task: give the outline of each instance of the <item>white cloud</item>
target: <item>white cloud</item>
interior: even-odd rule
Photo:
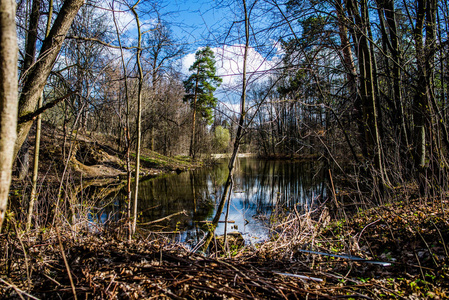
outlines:
[[[122,34],[128,31],[132,31],[132,30],[136,29],[136,22],[134,16],[127,6],[120,2],[114,0],[114,8],[116,21],[119,28],[119,32]],[[112,8],[112,1],[99,1],[97,4],[100,9],[103,9],[108,12],[105,16],[107,17],[107,25],[113,28],[115,28],[113,17],[113,13],[109,10]],[[99,12],[101,14],[103,13]]]
[[[182,58],[181,65],[181,72],[186,75],[188,76],[190,74],[189,70],[190,66],[194,63],[195,59],[195,53],[190,53],[188,54]]]
[[[221,48],[213,48],[217,63],[217,74],[223,78],[223,86],[226,88],[233,88],[241,82],[243,73],[245,45],[233,45],[231,46],[225,46]],[[273,71],[279,61],[279,57],[275,57],[271,60],[267,59],[253,47],[248,48],[247,65],[247,77],[250,83],[260,82],[266,80]]]
[[[237,43],[236,45],[226,46],[218,48],[211,48],[214,52],[216,61],[217,73],[223,80],[222,89],[234,89],[240,84],[242,80],[244,60],[244,54],[245,46]],[[250,83],[262,82],[268,79],[280,61],[280,56],[275,56],[270,59],[266,58],[254,48],[252,47],[248,48],[247,68],[247,77]],[[190,73],[188,70],[195,60],[195,53],[191,53],[183,57],[182,62],[182,72],[186,75]]]

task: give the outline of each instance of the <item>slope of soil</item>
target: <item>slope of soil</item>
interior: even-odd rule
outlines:
[[[87,179],[124,177],[126,174],[126,158],[124,149],[115,144],[116,139],[111,137],[97,134],[90,134],[74,133],[70,139],[61,129],[56,128],[44,123],[43,128],[41,142],[40,155],[39,178],[44,178],[49,181],[58,181],[61,177],[63,173],[67,174],[78,179],[82,178]],[[182,171],[199,166],[189,162],[189,157],[179,157],[175,158],[167,157],[146,149],[142,149],[140,176],[154,176],[165,172],[178,171]],[[28,151],[30,158],[30,166],[29,175],[31,178],[35,133],[31,130],[28,142],[30,146]],[[135,155],[131,152],[131,163],[133,169],[135,160]],[[15,183],[17,183],[17,177],[14,177]]]

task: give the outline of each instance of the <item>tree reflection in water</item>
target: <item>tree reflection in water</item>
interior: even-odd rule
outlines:
[[[240,158],[237,163],[234,178],[234,186],[232,191],[229,218],[233,223],[228,224],[227,232],[238,230],[243,234],[246,240],[253,240],[264,239],[268,237],[268,232],[265,221],[275,208],[290,209],[296,204],[301,208],[312,206],[315,199],[326,199],[326,170],[321,163],[310,161],[306,162],[284,161],[267,161],[250,158]],[[204,168],[190,171],[179,174],[174,173],[165,176],[140,182],[139,208],[140,216],[138,222],[145,223],[160,219],[175,213],[186,211],[186,215],[180,214],[148,227],[151,231],[176,232],[181,241],[198,241],[207,229],[207,221],[211,220],[215,213],[214,209],[220,198],[227,175],[227,161],[222,163],[211,168]],[[111,209],[118,210],[125,208],[125,195],[123,191],[114,196],[116,205],[103,213],[107,215]],[[224,224],[220,223],[215,233],[220,234],[224,233]]]

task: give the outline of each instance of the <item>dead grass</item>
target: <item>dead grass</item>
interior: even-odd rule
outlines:
[[[219,257],[213,258],[191,252],[185,246],[166,239],[140,235],[130,242],[124,241],[114,228],[100,235],[84,232],[74,232],[72,227],[59,226],[60,233],[50,229],[25,235],[16,229],[0,236],[0,295],[5,299],[27,298],[29,294],[38,299],[73,299],[73,288],[79,299],[250,299],[321,299],[349,298],[354,299],[446,299],[449,294],[448,278],[449,274],[448,248],[449,226],[447,219],[447,202],[417,200],[392,204],[359,212],[345,219],[331,219],[331,213],[324,206],[310,211],[279,214],[272,218],[274,238],[254,249],[243,248],[232,258]],[[64,252],[73,280],[72,288],[62,254]],[[63,247],[58,246],[59,238]]]

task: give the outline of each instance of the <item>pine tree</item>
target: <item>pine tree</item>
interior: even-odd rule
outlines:
[[[193,72],[185,82],[184,80],[184,85],[186,92],[184,99],[185,102],[190,102],[193,111],[192,132],[189,155],[194,159],[195,153],[195,146],[196,142],[195,138],[196,122],[196,114],[199,113],[201,118],[209,124],[212,122],[212,112],[217,104],[217,98],[215,98],[213,94],[217,87],[219,87],[222,81],[216,74],[215,59],[214,54],[210,47],[205,48],[197,51],[195,55],[196,60],[189,69],[189,71]]]

